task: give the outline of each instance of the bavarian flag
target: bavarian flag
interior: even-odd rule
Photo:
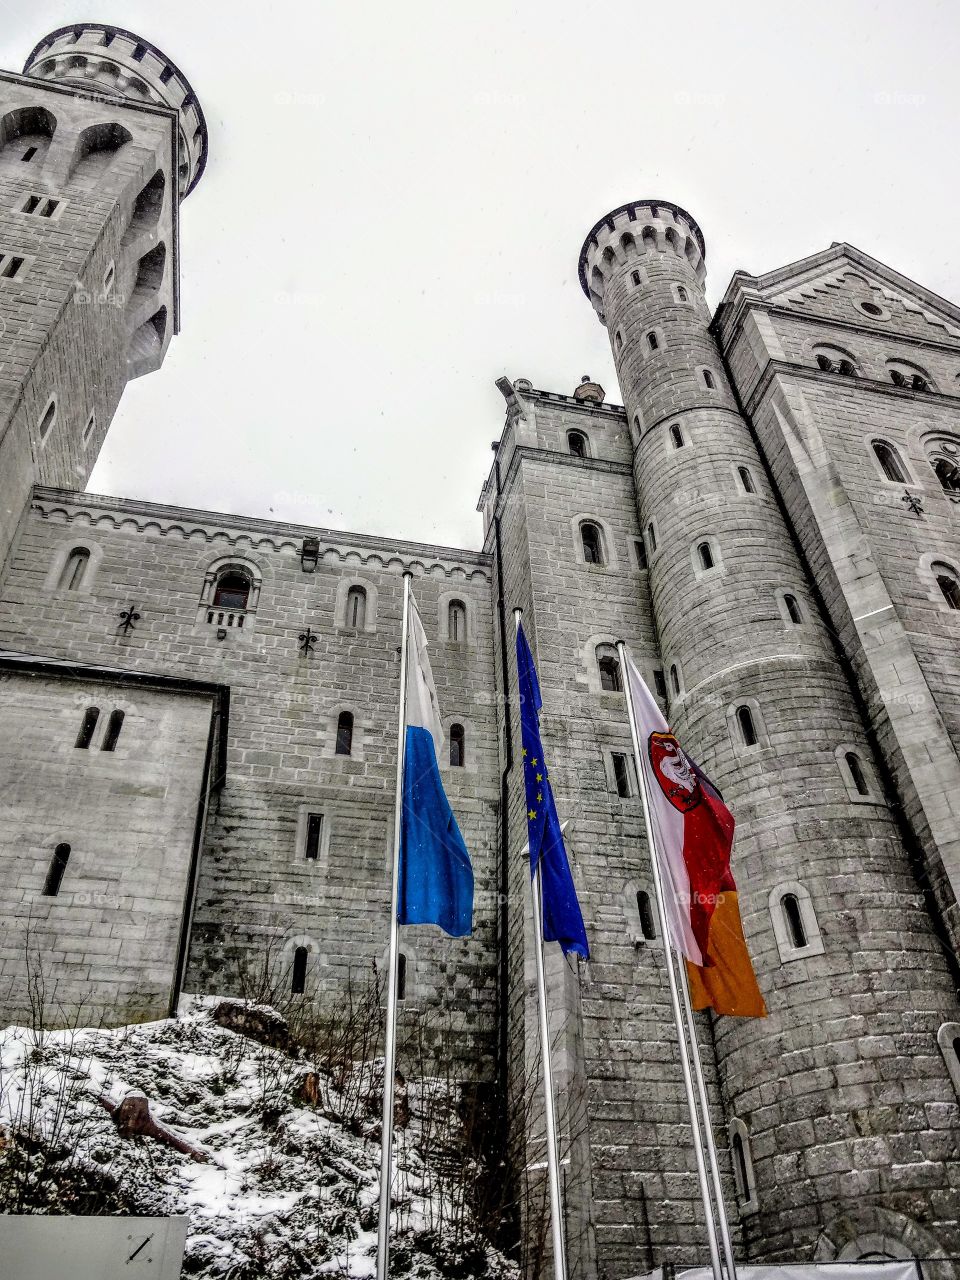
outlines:
[[[474,880],[470,857],[443,788],[438,761],[444,745],[444,736],[433,677],[427,653],[426,637],[412,593],[409,599],[407,674],[404,707],[405,726],[397,916],[400,924],[436,924],[452,936],[465,936],[472,932]]]
[[[535,664],[521,624],[517,630],[517,661],[521,719],[522,757],[527,813],[531,877],[539,868],[543,914],[543,937],[545,941],[558,941],[564,954],[572,952],[588,959],[589,951],[584,924],[563,839],[562,831],[545,762],[538,719],[542,701]]]
[[[628,652],[627,671],[643,759],[637,765],[643,769],[654,848],[652,855],[658,858],[671,945],[686,958],[691,997],[694,1009],[712,1007],[717,1013],[748,1017],[767,1016],[743,934],[736,886],[730,866],[735,821],[713,784],[679,745]]]

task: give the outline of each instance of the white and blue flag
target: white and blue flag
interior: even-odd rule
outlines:
[[[434,682],[428,658],[426,637],[412,593],[410,597],[407,672],[405,696],[405,749],[403,774],[397,919],[400,924],[436,924],[454,937],[472,933],[474,879],[470,858],[444,790],[437,762],[444,748],[444,736]]]

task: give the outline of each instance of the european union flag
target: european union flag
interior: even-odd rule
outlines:
[[[584,924],[563,840],[560,824],[544,759],[539,726],[539,713],[542,703],[538,679],[532,655],[521,624],[517,630],[517,660],[521,716],[522,758],[527,809],[531,875],[540,863],[543,907],[543,936],[545,941],[558,941],[564,953],[574,952],[588,959],[589,953]]]

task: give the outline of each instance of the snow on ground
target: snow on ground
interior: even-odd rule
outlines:
[[[312,1277],[370,1277],[375,1271],[379,1170],[379,1081],[369,1066],[334,1084],[322,1071],[302,1088],[311,1064],[217,1025],[208,1008],[197,1002],[183,1018],[118,1029],[39,1033],[13,1026],[0,1034],[0,1210],[8,1212],[188,1214],[191,1219],[183,1275],[238,1280],[308,1280]],[[477,1276],[515,1280],[517,1270],[475,1232],[465,1201],[463,1171],[470,1163],[458,1150],[456,1100],[442,1081],[417,1081],[407,1088],[411,1122],[397,1133],[391,1274],[428,1278]],[[208,1156],[202,1164],[154,1137],[121,1137],[105,1103],[116,1104],[135,1089],[147,1094],[152,1117]]]

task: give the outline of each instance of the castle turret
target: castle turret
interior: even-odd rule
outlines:
[[[178,206],[202,174],[207,154],[207,133],[198,101],[184,76],[157,47],[119,28],[83,23],[56,31],[40,42],[27,60],[24,76],[0,73],[0,563],[4,563],[12,534],[34,481],[76,490],[86,483],[126,382],[158,368],[179,325]]]
[[[948,1211],[926,1192],[935,1160],[937,1185],[949,1186],[955,1150],[937,1139],[927,1106],[957,1102],[935,1033],[957,1009],[948,970],[914,882],[899,828],[885,797],[860,714],[750,429],[738,406],[713,339],[704,292],[706,246],[691,215],[666,201],[637,201],[613,211],[591,230],[580,256],[580,281],[609,335],[633,439],[636,491],[673,726],[719,786],[738,820],[735,865],[746,934],[770,1014],[765,1020],[718,1019],[714,1035],[726,1116],[746,1248],[755,1259],[808,1258],[843,1215],[911,1252],[956,1248]]]

